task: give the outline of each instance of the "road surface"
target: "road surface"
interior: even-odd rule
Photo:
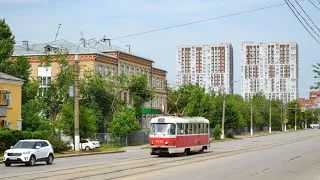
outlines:
[[[185,157],[174,157],[160,158],[150,155],[148,150],[133,150],[125,153],[87,156],[56,159],[53,165],[38,165],[34,167],[22,166],[17,165],[10,167],[0,166],[0,179],[31,179],[57,179],[61,180],[66,179],[146,179],[154,180],[167,179],[182,179],[186,180],[203,179],[223,179],[228,180],[237,179],[257,179],[261,180],[268,179],[320,179],[320,137],[320,129],[310,130],[279,134],[267,136],[215,143],[211,144],[210,148],[206,153],[187,156]]]

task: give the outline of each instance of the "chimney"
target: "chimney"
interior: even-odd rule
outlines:
[[[130,54],[131,51],[130,50],[131,46],[130,45],[126,45],[126,47],[129,49],[127,49]]]
[[[23,45],[26,46],[28,52],[29,50],[28,41],[23,41]]]
[[[108,43],[108,47],[111,47],[111,39],[107,39],[106,36],[104,36],[101,41],[105,43],[109,42]]]

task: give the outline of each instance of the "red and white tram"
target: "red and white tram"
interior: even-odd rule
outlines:
[[[209,140],[210,136],[209,125],[209,120],[202,117],[188,117],[166,116],[162,116],[151,119],[150,135],[149,136],[150,141],[151,155],[157,155],[159,156],[171,154],[186,155],[192,152],[202,152],[209,147],[210,143]]]

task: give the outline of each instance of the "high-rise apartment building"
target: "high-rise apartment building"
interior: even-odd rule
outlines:
[[[298,86],[299,75],[298,73],[299,63],[298,44],[286,42],[282,43],[262,43],[246,42],[242,44],[242,89],[241,91],[243,98],[248,99],[254,94],[261,93],[265,95],[265,97],[273,99],[280,99],[286,102],[298,99],[299,95]]]
[[[233,48],[231,44],[227,43],[226,44],[214,45],[185,46],[181,46],[177,47],[176,54],[176,80],[179,85],[191,83],[194,84],[198,84],[202,87],[208,92],[213,91],[217,92],[220,91],[228,93],[233,93]]]

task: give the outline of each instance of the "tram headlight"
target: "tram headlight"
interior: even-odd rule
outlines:
[[[168,142],[165,142],[166,145],[168,145]]]
[[[152,141],[151,144],[154,145],[154,141]]]

